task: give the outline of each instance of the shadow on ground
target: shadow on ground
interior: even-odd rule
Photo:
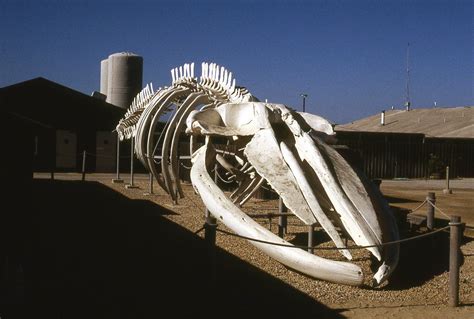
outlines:
[[[413,200],[405,198],[390,196],[384,195],[384,197],[390,204],[405,203],[415,203],[420,201],[414,200]]]
[[[217,278],[214,284],[210,279],[210,266],[205,243],[201,238],[162,216],[171,212],[148,201],[132,200],[98,183],[88,182],[33,180],[32,199],[29,212],[21,224],[22,230],[17,233],[16,243],[24,241],[24,249],[17,248],[13,257],[10,248],[9,269],[15,269],[16,276],[10,271],[8,283],[4,280],[2,313],[2,318],[26,317],[31,318],[91,318],[204,317],[208,318],[237,317],[262,315],[266,317],[292,317],[296,315],[313,315],[326,318],[343,318],[339,314],[290,286],[253,266],[222,250],[217,250]],[[2,268],[7,268],[2,261]]]

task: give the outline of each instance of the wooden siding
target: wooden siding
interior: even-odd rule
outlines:
[[[437,155],[445,166],[450,165],[450,173],[452,177],[474,177],[474,139],[442,139],[426,138],[421,134],[372,133],[352,132],[337,132],[338,145],[346,145],[350,150],[341,151],[353,164],[359,166],[369,178],[429,178],[428,163],[431,154]]]

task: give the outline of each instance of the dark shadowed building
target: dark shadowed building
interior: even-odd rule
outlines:
[[[0,110],[10,118],[16,120],[7,122],[8,135],[3,136],[15,139],[22,137],[17,143],[28,149],[33,156],[33,169],[37,171],[80,171],[82,164],[82,153],[84,149],[89,155],[87,161],[87,171],[109,172],[115,170],[116,135],[112,132],[120,118],[124,115],[125,110],[108,103],[98,98],[93,97],[40,77],[9,86],[0,89]],[[23,126],[28,126],[30,137],[25,137]],[[14,163],[17,154],[9,154]],[[17,124],[22,123],[23,127]]]
[[[450,166],[450,177],[474,177],[474,107],[468,107],[438,108],[403,110],[391,110],[346,124],[335,126],[339,144],[348,146],[356,156],[363,171],[371,178],[416,178],[443,177],[446,166]]]

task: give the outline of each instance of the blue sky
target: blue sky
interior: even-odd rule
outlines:
[[[130,51],[144,56],[144,83],[153,82],[155,87],[169,85],[171,81],[170,69],[188,62],[212,61],[227,67],[237,77],[237,84],[245,86],[260,99],[285,104],[301,110],[301,93],[307,93],[306,110],[338,123],[345,123],[393,107],[402,109],[405,98],[406,72],[406,47],[410,41],[411,87],[412,107],[432,107],[435,100],[438,106],[460,106],[473,105],[474,42],[473,1],[399,0],[357,1],[163,1],[0,0],[0,87],[41,76],[88,94],[99,89],[100,61],[113,52]]]

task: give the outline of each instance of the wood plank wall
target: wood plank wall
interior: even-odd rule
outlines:
[[[450,176],[455,177],[474,177],[474,139],[444,139],[426,138],[421,134],[368,133],[354,132],[337,132],[338,144],[347,146],[352,152],[352,161],[355,165],[359,165],[369,178],[429,178],[428,162],[431,154],[437,155],[445,166],[450,165]]]

